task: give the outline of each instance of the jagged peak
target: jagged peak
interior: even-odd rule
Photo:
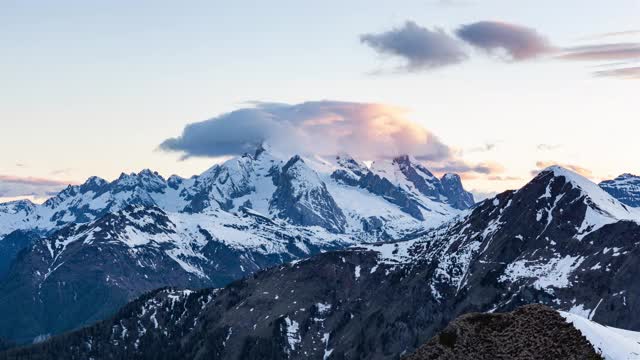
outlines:
[[[453,181],[462,183],[461,182],[461,178],[458,174],[452,173],[446,173],[441,177],[441,181]]]
[[[22,210],[29,212],[36,208],[37,205],[28,199],[21,199],[0,203],[0,212],[7,213],[14,213],[18,212]]]
[[[562,177],[569,184],[582,190],[591,196],[600,197],[609,202],[613,201],[617,203],[617,201],[593,182],[585,177],[567,168],[557,165],[553,165],[542,170],[536,177],[542,179],[550,176],[554,178]]]
[[[607,224],[623,220],[636,221],[640,220],[640,212],[636,209],[626,206],[590,180],[583,176],[569,169],[555,165],[542,170],[534,179],[517,192],[520,193],[535,189],[538,200],[542,201],[543,206],[551,205],[551,209],[563,203],[568,204],[579,200],[586,205],[586,212],[581,226],[580,226],[578,239],[591,232]]]
[[[96,176],[90,176],[83,184],[83,185],[96,186],[102,186],[107,184],[109,182],[108,181],[100,177]]]
[[[156,171],[151,170],[147,168],[139,172],[137,175],[141,177],[153,177],[162,178],[162,176]]]
[[[266,152],[270,152],[271,151],[271,147],[268,143],[264,142],[263,142],[259,144],[254,152],[254,158],[256,158],[256,159]]]
[[[397,163],[408,163],[406,164],[416,163],[417,161],[414,157],[407,154],[403,154],[401,155],[395,156],[392,160],[392,162]]]
[[[305,162],[302,157],[296,154],[289,159],[283,167],[283,171],[285,172],[291,167],[297,163],[301,163],[304,164]]]
[[[600,183],[600,185],[615,184],[613,183],[623,184],[627,182],[640,182],[640,176],[635,175],[635,174],[628,173],[624,173],[619,175],[613,179],[605,180]]]

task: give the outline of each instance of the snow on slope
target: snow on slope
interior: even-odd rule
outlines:
[[[33,226],[32,213],[36,210],[37,206],[28,200],[19,200],[0,204],[0,236],[11,232],[20,229]]]
[[[584,177],[574,172],[559,166],[551,166],[542,171],[541,175],[548,173],[553,174],[554,177],[563,177],[568,184],[582,191],[584,195],[583,200],[587,206],[587,211],[583,222],[579,230],[580,234],[577,239],[580,239],[605,225],[613,223],[622,220],[640,221],[640,210],[626,206],[610,195],[596,184]],[[550,181],[546,192],[548,193],[552,183]]]
[[[560,313],[568,322],[573,324],[602,355],[607,360],[617,360],[640,359],[640,332],[631,331],[605,326],[597,323],[575,314],[560,311]]]
[[[626,205],[634,207],[640,207],[640,177],[632,174],[626,173],[615,178],[615,179],[603,181],[598,185],[614,197]]]
[[[0,237],[18,229],[37,229],[43,232],[49,232],[69,223],[88,223],[109,212],[119,211],[128,205],[156,206],[169,213],[201,213],[236,212],[246,208],[272,219],[277,217],[272,205],[278,173],[286,162],[286,158],[280,158],[263,149],[254,155],[247,155],[231,159],[206,171],[201,175],[186,179],[174,176],[166,180],[156,173],[145,170],[137,174],[124,174],[111,183],[96,177],[89,178],[83,185],[70,186],[42,205],[32,205],[29,211],[14,211],[14,204],[0,204]],[[363,220],[369,221],[373,217],[377,217],[376,223],[381,224],[390,236],[399,236],[404,232],[438,224],[461,212],[447,204],[421,195],[408,186],[401,173],[390,175],[392,182],[407,191],[422,204],[425,222],[410,218],[399,206],[388,201],[384,196],[376,195],[357,186],[347,186],[332,179],[331,174],[337,169],[347,169],[352,165],[342,161],[328,161],[314,156],[296,164],[292,170],[294,195],[300,197],[299,201],[302,206],[306,198],[302,193],[308,189],[321,189],[325,186],[340,208],[347,215],[345,233],[363,232]]]

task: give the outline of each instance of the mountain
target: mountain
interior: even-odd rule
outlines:
[[[502,193],[477,205],[468,213],[437,228],[414,233],[406,240],[387,243],[362,244],[343,250],[326,253],[265,270],[218,290],[206,289],[177,298],[158,291],[130,304],[114,318],[23,351],[25,356],[50,352],[64,358],[71,351],[80,358],[97,357],[104,353],[114,357],[142,358],[158,353],[159,347],[165,357],[238,359],[242,358],[393,359],[413,352],[459,315],[471,312],[507,312],[525,304],[540,303],[605,325],[640,331],[639,305],[634,301],[640,294],[640,285],[635,276],[640,270],[637,247],[640,231],[638,211],[619,202],[595,184],[577,174],[557,166],[543,171],[521,189]]]
[[[612,196],[619,200],[621,202],[629,206],[636,207],[640,207],[640,177],[627,173],[625,173],[612,180],[603,181],[598,185]]]
[[[329,160],[316,157],[283,157],[262,146],[254,153],[232,159],[189,179],[173,176],[167,179],[149,170],[134,174],[123,174],[111,183],[94,176],[81,185],[70,186],[41,205],[19,202],[2,205],[0,216],[0,233],[6,234],[0,241],[0,317],[7,320],[0,323],[0,337],[21,342],[66,331],[106,318],[127,302],[147,291],[166,286],[189,288],[220,287],[263,268],[362,243],[397,239],[439,224],[461,214],[473,201],[457,179],[441,181],[413,159],[402,157],[379,162],[372,170],[345,154]]]
[[[17,230],[36,230],[46,234],[72,223],[86,223],[131,205],[154,206],[169,213],[206,214],[225,212],[235,213],[242,209],[249,209],[266,217],[282,219],[291,224],[310,227],[316,226],[335,233],[358,233],[362,236],[375,233],[376,237],[396,238],[399,234],[434,224],[439,224],[473,205],[473,196],[464,190],[457,176],[449,174],[439,180],[415,160],[406,156],[374,163],[372,169],[352,158],[344,155],[327,160],[315,156],[304,158],[299,156],[287,157],[275,153],[264,147],[259,147],[254,154],[246,154],[215,166],[200,175],[187,179],[175,176],[165,179],[155,172],[144,170],[137,174],[123,174],[111,183],[93,176],[83,184],[70,186],[40,206],[24,201],[0,204],[0,235],[5,235]],[[385,223],[378,228],[371,228],[370,223]],[[375,206],[377,210],[374,215],[369,206]]]
[[[464,360],[499,359],[547,360],[563,359],[572,360],[602,359],[582,333],[568,322],[557,312],[547,307],[539,305],[527,305],[508,313],[471,313],[460,316],[415,352],[403,359],[408,360]]]

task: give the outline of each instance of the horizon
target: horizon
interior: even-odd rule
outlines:
[[[201,176],[215,167],[226,163],[247,155],[252,155],[248,152],[241,155],[217,162],[213,165],[200,173],[187,176],[181,176],[176,174],[164,175],[150,168],[146,168],[128,173],[123,172],[115,178],[107,179],[97,176],[91,176],[80,182],[67,184],[58,191],[52,192],[43,197],[21,196],[14,198],[0,198],[0,205],[10,203],[22,201],[27,201],[36,205],[40,205],[71,187],[83,185],[96,178],[111,183],[115,182],[125,176],[138,176],[147,171],[159,176],[166,181],[172,177],[178,177],[182,179],[188,179]],[[542,172],[558,168],[588,180],[597,184],[597,182],[590,178],[585,176],[578,171],[562,165],[554,164],[538,170],[536,173],[531,173],[529,178],[524,182],[523,186],[535,178]],[[514,191],[520,188],[506,188],[499,191],[487,193],[478,192],[465,187],[474,197],[475,202],[479,203],[485,200],[490,199],[501,193],[508,191]],[[409,154],[401,154],[394,158],[390,158],[365,161],[352,157],[363,164],[369,169],[374,169],[375,161],[391,161],[403,156],[409,156],[413,162],[417,160]],[[326,157],[311,159],[307,156],[313,156],[313,153],[306,156],[298,154],[283,154],[281,153],[276,155],[285,162],[289,159],[296,156],[301,156],[303,160],[315,160],[330,163]],[[433,173],[433,175],[440,179],[449,174],[460,175],[454,172],[446,172],[444,173]],[[634,174],[628,173],[622,173],[616,177],[627,175],[635,176]],[[331,155],[331,157],[349,155],[348,154]],[[462,185],[465,186],[465,179],[461,176]],[[264,144],[256,145],[257,149],[262,148]],[[318,171],[317,167],[313,166],[313,170]]]
[[[288,151],[323,154],[346,152],[365,161],[402,154],[414,155],[435,173],[452,172],[461,175],[465,188],[480,196],[522,187],[535,172],[557,163],[596,182],[639,170],[634,101],[640,72],[640,32],[637,25],[640,4],[634,1],[617,1],[615,5],[573,0],[565,3],[507,4],[497,1],[407,1],[401,6],[384,2],[301,4],[284,1],[248,7],[201,2],[181,6],[167,2],[89,4],[71,0],[37,7],[16,3],[5,6],[0,41],[8,53],[0,62],[4,86],[0,87],[4,136],[0,151],[0,202],[24,198],[40,202],[70,183],[77,184],[94,175],[107,179],[149,168],[162,174],[189,177],[242,152],[248,143],[264,139]],[[572,21],[577,7],[581,9],[581,22]]]

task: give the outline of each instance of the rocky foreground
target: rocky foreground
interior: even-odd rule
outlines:
[[[602,359],[584,335],[557,312],[545,306],[536,304],[524,306],[508,313],[470,313],[459,317],[411,355],[407,356],[402,360],[445,360],[514,359],[541,360],[572,359],[579,360]]]

